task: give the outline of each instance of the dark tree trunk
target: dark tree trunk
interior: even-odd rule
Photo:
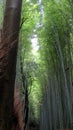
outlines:
[[[21,10],[22,0],[7,0],[6,5],[4,20],[2,32],[2,39],[0,43],[0,130],[11,130],[13,117],[13,104],[14,88],[15,81],[16,69],[16,61],[17,53],[18,43],[18,39],[20,23]]]

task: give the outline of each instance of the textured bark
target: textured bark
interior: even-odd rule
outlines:
[[[25,98],[24,105],[24,120],[25,124],[24,129],[26,129],[28,121],[28,120],[29,106],[28,108],[29,104],[28,95],[28,83],[26,75],[24,73],[23,69],[23,65],[22,56],[20,54],[20,63],[21,69],[22,81],[25,92],[25,95],[24,100]]]
[[[2,32],[2,39],[0,43],[0,130],[11,130],[13,118],[13,104],[14,88],[15,80],[16,70],[15,72],[16,68],[16,60],[18,44],[18,40],[19,30],[20,22],[21,8],[22,0],[7,0],[6,5],[4,20]]]
[[[14,118],[12,128],[11,130],[24,130],[24,125],[23,112],[23,102],[21,98],[20,91],[20,89],[16,86],[15,85],[14,94]]]

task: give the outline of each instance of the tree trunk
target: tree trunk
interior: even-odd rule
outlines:
[[[16,60],[18,44],[19,27],[20,23],[21,10],[22,0],[7,0],[6,5],[4,20],[2,32],[2,39],[0,43],[0,130],[11,130],[13,118],[13,104],[14,88],[15,81],[16,69]]]

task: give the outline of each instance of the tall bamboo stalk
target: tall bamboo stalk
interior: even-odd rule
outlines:
[[[2,39],[0,45],[0,130],[11,130],[13,118],[13,104],[14,88],[15,81],[16,69],[16,60],[17,54],[18,42],[19,30],[20,24],[21,8],[22,4],[22,0],[7,0],[6,3],[5,13],[4,18],[2,34]]]

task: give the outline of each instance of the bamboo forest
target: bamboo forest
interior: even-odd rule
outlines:
[[[0,130],[73,130],[73,0],[0,0]]]

